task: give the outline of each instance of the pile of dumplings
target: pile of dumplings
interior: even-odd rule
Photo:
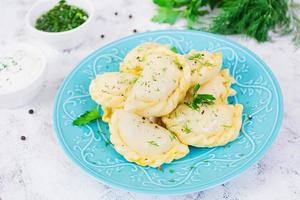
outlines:
[[[109,72],[99,75],[91,82],[89,90],[91,96],[94,101],[102,106],[103,112],[102,120],[108,123],[111,135],[110,139],[115,149],[129,161],[142,166],[158,167],[165,163],[169,163],[176,159],[180,159],[189,153],[189,145],[196,147],[213,147],[225,145],[238,137],[242,123],[242,116],[243,106],[239,104],[229,105],[227,101],[228,96],[234,95],[235,91],[230,87],[234,80],[230,75],[228,69],[221,70],[222,64],[222,54],[205,51],[191,51],[185,55],[176,54],[170,46],[154,43],[143,43],[128,53],[120,65],[120,72]],[[198,109],[193,109],[185,103],[191,101],[193,94],[193,89],[197,84],[201,85],[196,94],[212,94],[216,100],[212,105],[204,104],[199,105]]]

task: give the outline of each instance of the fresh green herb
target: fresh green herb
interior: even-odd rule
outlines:
[[[196,84],[193,89],[193,95],[194,97],[196,93],[197,93],[201,86],[200,84]]]
[[[136,83],[137,79],[138,81],[138,76],[137,78],[135,78],[130,81],[129,80],[129,84],[133,84]]]
[[[200,107],[197,105],[202,104],[206,104],[210,105],[215,103],[213,102],[216,100],[214,96],[210,94],[197,94],[197,92],[200,88],[200,84],[196,84],[193,89],[193,94],[192,101],[189,103],[185,103],[186,105],[195,110],[196,110]]]
[[[293,39],[293,43],[300,46],[300,20],[296,13],[300,6],[293,0],[152,0],[158,7],[157,14],[151,19],[154,21],[160,23],[165,23],[174,24],[178,19],[182,18],[186,19],[187,27],[197,29],[228,35],[229,34],[243,34],[256,39],[257,41],[262,42],[270,40],[269,33],[271,31],[283,34],[290,34],[294,36]],[[221,8],[216,12],[210,12],[216,7]],[[203,15],[210,14],[207,18],[202,17]],[[201,16],[204,20],[199,20]]]
[[[207,160],[203,160],[204,163],[209,163],[209,161]]]
[[[172,142],[175,138],[176,140],[176,137],[174,133],[172,132],[170,132],[170,139]]]
[[[178,15],[179,17],[180,12],[178,11],[173,10],[172,8],[166,7],[162,7],[158,8],[158,14],[152,18],[152,21],[160,23],[164,23],[173,24],[176,22]]]
[[[213,67],[213,64],[207,61],[206,61],[202,63],[205,67]]]
[[[173,169],[169,169],[170,174],[171,173],[174,173],[176,171]]]
[[[178,69],[182,70],[183,68],[182,64],[176,59],[173,61],[175,65],[176,65]]]
[[[95,107],[93,110],[85,112],[85,113],[81,115],[73,121],[73,125],[78,126],[86,125],[86,124],[90,123],[90,122],[101,118],[101,116],[98,111],[98,107]]]
[[[60,0],[59,3],[47,12],[39,17],[36,22],[35,27],[36,29],[48,32],[61,32],[70,30],[75,28],[79,26],[85,22],[88,18],[88,14],[83,10],[82,9],[72,5],[68,5],[65,0]]]
[[[192,60],[194,60],[199,61],[202,57],[203,56],[199,53],[195,53],[197,54],[192,55],[187,59]]]
[[[295,45],[300,46],[300,20],[296,13],[300,8],[300,4],[296,3],[292,0],[290,2],[289,8],[290,24],[290,31],[288,31],[293,33],[293,41]]]
[[[160,23],[165,23],[174,24],[177,20],[179,18],[185,18],[187,21],[187,27],[192,28],[197,24],[199,16],[202,16],[208,14],[210,10],[221,5],[222,1],[223,0],[153,0],[154,3],[159,6],[157,14],[152,19],[152,21]],[[209,5],[210,9],[208,7]]]
[[[183,131],[187,134],[191,133],[192,131],[190,127],[189,128],[187,124],[186,123],[183,127]]]
[[[154,146],[158,146],[157,147],[159,146],[158,143],[152,140],[150,141],[148,141],[148,143]]]
[[[224,128],[232,128],[232,125],[223,125]]]
[[[290,19],[287,14],[288,12],[288,4],[286,0],[238,0],[238,4],[236,0],[225,0],[220,15],[215,18],[211,27],[211,31],[213,32],[225,34],[244,34],[251,37],[255,38],[257,41],[262,42],[267,41],[269,38],[268,34],[270,30],[275,30],[279,25],[283,30],[287,30],[289,27]]]
[[[175,179],[169,179],[169,182],[175,182]]]
[[[176,47],[171,47],[173,48],[169,49],[175,53],[179,53],[178,52]]]

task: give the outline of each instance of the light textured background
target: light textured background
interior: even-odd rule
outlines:
[[[140,32],[169,28],[169,25],[159,25],[151,22],[150,18],[154,15],[155,8],[150,0],[139,1],[135,0],[94,0],[96,11],[96,19],[93,30],[87,35],[84,43],[78,48],[61,51],[54,50],[45,45],[38,45],[45,51],[48,61],[48,68],[47,79],[41,92],[37,98],[25,107],[17,109],[0,109],[0,200],[77,200],[86,199],[90,200],[141,199],[164,199],[169,200],[193,199],[216,200],[222,199],[235,200],[300,200],[300,194],[300,85],[300,50],[296,50],[290,43],[291,37],[273,37],[273,41],[257,45],[255,41],[236,36],[230,38],[246,46],[262,58],[271,68],[280,82],[284,99],[284,121],[279,135],[274,144],[261,161],[254,165],[240,176],[225,184],[205,191],[182,196],[162,197],[132,193],[111,188],[100,183],[89,176],[67,158],[57,143],[52,126],[52,108],[56,92],[63,79],[73,68],[77,63],[94,50],[121,37],[129,35],[136,29]],[[11,43],[18,41],[37,42],[26,29],[24,16],[35,0],[0,0],[1,15],[0,20],[0,50]],[[35,115],[29,115],[27,111],[31,108],[35,110]],[[27,137],[26,141],[20,141],[21,134]],[[133,19],[128,19],[129,14],[133,15]],[[104,39],[99,38],[101,34],[105,35]],[[114,16],[114,12],[119,12],[118,16]],[[183,27],[181,23],[176,27]]]

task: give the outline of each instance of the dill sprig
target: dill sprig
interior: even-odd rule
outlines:
[[[198,29],[227,35],[232,34],[243,34],[249,37],[254,38],[259,42],[264,42],[270,40],[269,34],[271,30],[282,35],[287,34],[293,35],[293,41],[295,45],[300,47],[300,20],[296,12],[300,7],[294,0],[152,0],[159,8],[156,16],[153,17],[152,20],[159,23],[165,23],[174,24],[178,19],[182,18],[186,19],[188,28]],[[210,21],[200,17],[208,14]],[[211,13],[212,10],[217,7],[220,8],[217,12]]]
[[[288,16],[288,5],[286,0],[227,0],[223,2],[222,10],[220,13],[213,21],[212,25],[210,29],[212,32],[224,34],[244,34],[251,37],[255,38],[257,41],[262,42],[267,41],[269,38],[268,34],[270,30],[275,30],[275,28],[280,28],[284,30],[289,29],[290,18]]]
[[[290,31],[292,32],[293,36],[293,41],[295,45],[299,47],[300,45],[300,20],[296,13],[297,10],[300,10],[300,4],[297,3],[292,0],[291,0],[289,6],[289,14],[291,23],[290,24]]]

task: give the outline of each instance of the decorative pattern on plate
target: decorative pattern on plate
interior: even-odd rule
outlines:
[[[128,190],[156,194],[177,194],[202,190],[224,182],[239,174],[259,159],[272,143],[278,132],[282,119],[282,97],[277,81],[264,63],[256,56],[245,48],[219,36],[206,33],[191,31],[156,31],[137,35],[120,40],[104,47],[93,53],[79,64],[65,80],[58,93],[54,109],[54,123],[58,138],[69,157],[84,169],[101,181],[110,185],[123,188]],[[191,148],[191,153],[186,157],[163,166],[162,170],[139,166],[128,162],[115,151],[109,140],[109,130],[107,124],[101,121],[81,128],[72,126],[72,120],[81,113],[95,106],[88,94],[89,82],[98,74],[110,71],[117,71],[119,65],[126,53],[139,44],[148,41],[153,41],[173,45],[182,53],[186,53],[192,49],[205,49],[211,51],[223,51],[223,66],[229,68],[236,81],[233,86],[238,94],[228,100],[232,103],[240,103],[244,105],[243,124],[240,136],[237,140],[223,147],[204,149]],[[247,119],[250,114],[253,120]]]

